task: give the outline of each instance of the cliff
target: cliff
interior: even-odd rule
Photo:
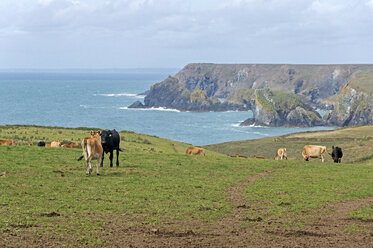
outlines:
[[[353,125],[371,123],[372,119],[369,100],[371,93],[366,92],[373,81],[373,65],[273,65],[253,64],[243,65],[201,64],[189,64],[174,76],[152,86],[144,100],[144,104],[137,102],[129,107],[162,107],[173,108],[185,111],[216,111],[239,110],[253,110],[256,124],[271,125],[277,126],[282,125],[307,126],[320,125],[319,115],[312,108],[328,109],[333,111],[323,118],[325,125]],[[247,120],[247,123],[252,124],[255,120]],[[347,87],[346,82],[352,82]],[[220,99],[226,99],[222,103]]]
[[[356,78],[344,85],[340,93],[337,98],[333,111],[325,115],[323,119],[327,125],[344,126],[365,125],[373,123],[373,73],[364,73],[358,78]]]

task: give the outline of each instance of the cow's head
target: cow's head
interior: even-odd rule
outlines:
[[[109,130],[107,131],[102,131],[100,135],[101,135],[101,141],[102,145],[109,146],[107,147],[112,147],[113,145],[113,140],[112,135],[113,135],[111,131]]]
[[[100,131],[95,131],[91,130],[90,133],[91,137],[97,137],[102,134],[101,133]]]

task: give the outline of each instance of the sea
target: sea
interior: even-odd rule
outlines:
[[[149,90],[151,85],[161,81],[170,75],[175,75],[178,69],[113,69],[108,70],[0,70],[0,125],[13,124],[19,124],[67,127],[86,127],[106,129],[127,130],[156,136],[197,145],[205,145],[232,141],[263,138],[297,132],[333,129],[332,127],[293,128],[252,126],[242,127],[238,125],[246,119],[252,117],[252,112],[242,111],[216,112],[183,112],[173,109],[162,108],[146,109],[128,109],[129,105],[138,100],[143,102],[144,96],[138,94]]]

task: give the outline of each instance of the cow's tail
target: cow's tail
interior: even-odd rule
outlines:
[[[87,141],[88,140],[84,139],[83,154],[82,153],[81,157],[78,158],[78,161],[80,161],[84,156],[85,155],[87,159],[88,157],[87,142]]]
[[[122,152],[124,151],[120,148],[117,149],[121,152]]]

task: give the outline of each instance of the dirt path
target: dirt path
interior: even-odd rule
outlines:
[[[159,229],[151,228],[147,225],[126,228],[113,223],[110,228],[115,233],[110,240],[110,247],[358,247],[362,248],[373,247],[373,222],[366,222],[348,219],[348,214],[353,210],[373,203],[373,197],[344,202],[331,206],[327,206],[324,210],[332,210],[330,215],[315,215],[315,219],[308,220],[304,226],[286,228],[266,222],[259,217],[252,219],[247,218],[247,212],[251,207],[244,197],[244,190],[258,179],[287,167],[275,169],[264,171],[249,177],[246,181],[238,183],[226,189],[227,198],[234,206],[232,214],[220,220],[201,222],[202,221],[188,222],[183,221],[170,223],[170,225]]]

